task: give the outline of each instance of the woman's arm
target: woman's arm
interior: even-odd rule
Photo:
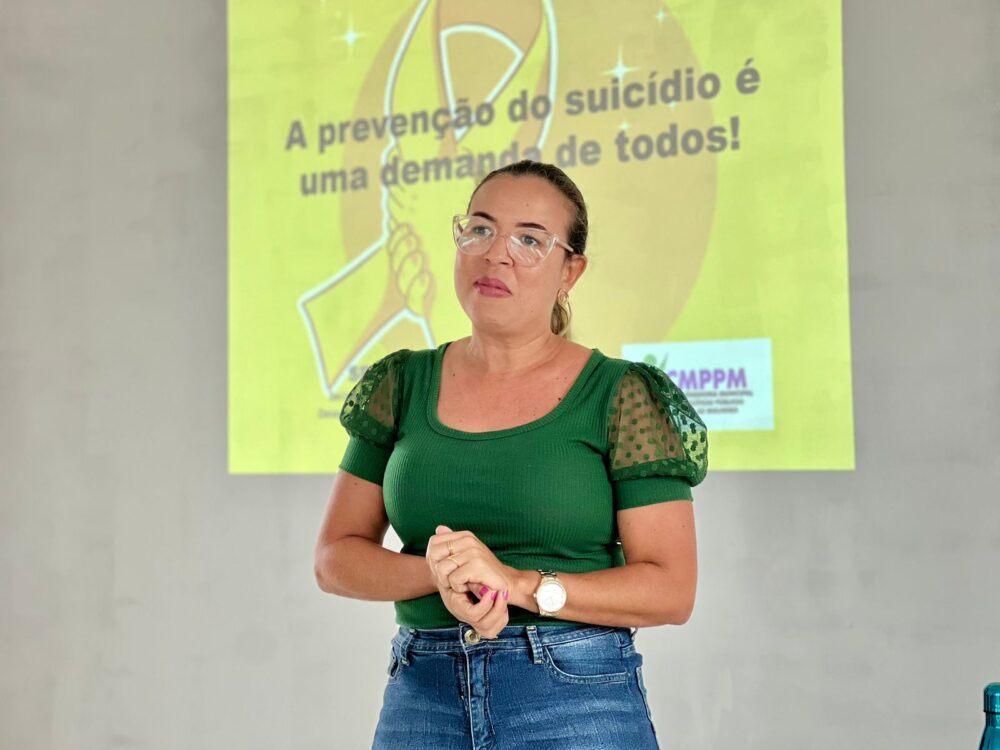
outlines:
[[[358,599],[386,601],[406,600],[438,592],[438,588],[423,556],[408,555],[384,549],[382,542],[389,525],[385,512],[381,486],[340,470],[335,477],[329,503],[321,527],[315,550],[314,569],[318,585],[325,592]]]
[[[697,577],[697,561],[693,506],[691,501],[677,500],[617,511],[617,522],[626,562],[625,566],[582,574],[558,573],[567,593],[567,602],[558,614],[559,618],[601,625],[645,627],[666,624],[683,624],[689,619],[694,605]],[[537,604],[532,595],[540,580],[540,573],[532,571],[518,571],[510,604],[538,612]]]

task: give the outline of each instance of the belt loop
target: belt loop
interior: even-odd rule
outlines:
[[[535,625],[527,625],[526,629],[532,656],[533,663],[540,664],[544,663],[542,643]]]
[[[416,630],[412,628],[404,628],[400,628],[400,638],[398,642],[398,655],[402,664],[409,666],[410,662],[408,657],[412,643]]]
[[[630,629],[625,627],[617,627],[612,631],[618,643],[620,649],[623,651],[632,644],[632,637]]]
[[[636,637],[639,630],[639,628],[637,627],[634,627],[630,628],[632,640],[634,641]]]

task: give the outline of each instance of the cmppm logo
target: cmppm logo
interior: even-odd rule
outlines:
[[[644,363],[658,367],[683,391],[723,390],[744,390],[748,388],[746,372],[745,367],[731,368],[714,368],[668,369],[668,353],[664,352],[662,357],[658,359],[653,353],[647,353],[643,358]]]

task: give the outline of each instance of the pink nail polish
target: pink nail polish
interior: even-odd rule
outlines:
[[[509,598],[508,591],[504,590],[503,595],[504,600],[508,600]]]
[[[489,588],[488,587],[484,585],[479,591],[479,596],[482,598],[484,594],[488,592]]]
[[[492,599],[494,602],[497,598],[498,593],[499,595],[499,591],[492,593]]]

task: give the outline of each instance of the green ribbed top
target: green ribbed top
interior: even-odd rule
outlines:
[[[691,487],[701,482],[707,472],[707,434],[704,424],[677,386],[656,366],[609,357],[595,349],[566,395],[552,411],[531,422],[510,428],[484,432],[466,432],[443,425],[436,417],[442,362],[449,341],[434,349],[394,351],[369,367],[346,398],[339,420],[351,437],[339,468],[382,486],[387,518],[403,544],[401,552],[422,556],[437,524],[473,532],[502,562],[518,569],[551,569],[559,572],[584,573],[625,564],[614,512],[659,502],[692,499]],[[395,603],[397,624],[418,628],[450,627],[458,623],[435,594]],[[511,606],[509,616],[511,625],[573,623]]]

